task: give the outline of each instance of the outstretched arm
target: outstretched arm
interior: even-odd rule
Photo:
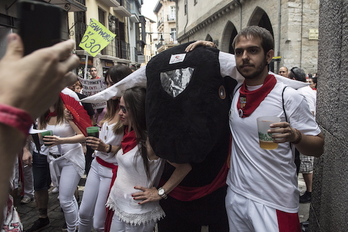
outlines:
[[[1,83],[0,90],[0,103],[9,106],[25,111],[33,120],[44,113],[47,108],[55,102],[58,97],[59,92],[65,87],[74,83],[77,78],[70,71],[78,66],[79,60],[77,56],[70,54],[74,47],[74,42],[70,40],[57,44],[51,47],[38,50],[23,58],[23,45],[19,36],[11,33],[8,37],[8,45],[6,53],[0,62],[0,67],[1,71],[0,78]],[[4,123],[0,123],[0,189],[4,190],[0,192],[0,209],[3,209],[6,204],[8,197],[8,191],[4,191],[9,188],[9,181],[17,154],[23,147],[27,136],[15,126]],[[0,221],[3,221],[3,210],[0,210]],[[5,115],[1,114],[0,117],[8,117]]]

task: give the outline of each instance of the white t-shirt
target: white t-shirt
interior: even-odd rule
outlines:
[[[316,112],[316,91],[314,90],[309,86],[304,86],[306,87],[299,88],[297,91],[304,96],[308,104],[309,108],[312,113],[313,111],[315,116]]]
[[[273,89],[259,106],[249,117],[243,118],[239,117],[237,106],[237,102],[239,97],[239,89],[234,96],[230,112],[230,127],[233,138],[232,144],[231,167],[227,179],[227,183],[233,191],[255,201],[285,212],[294,213],[298,212],[299,200],[298,201],[299,192],[297,183],[296,168],[294,161],[294,156],[290,148],[290,143],[280,143],[277,149],[273,150],[265,150],[259,147],[258,135],[256,118],[263,116],[276,116],[281,118],[281,121],[286,121],[282,105],[282,92],[285,85],[278,81]],[[320,130],[311,114],[303,96],[293,89],[287,86],[284,94],[285,106],[287,117],[292,127],[296,128],[306,135],[318,135]]]
[[[101,129],[99,133],[99,137],[104,143],[109,144],[116,146],[120,146],[122,140],[123,134],[116,134],[113,132],[113,128],[115,124],[116,123],[110,124],[108,122],[104,122]],[[105,161],[109,163],[111,163],[117,165],[116,157],[117,156],[111,153],[108,153],[100,151],[95,151],[95,156],[99,157]]]

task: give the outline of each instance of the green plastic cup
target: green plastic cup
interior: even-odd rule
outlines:
[[[48,130],[46,131],[41,133],[42,138],[43,137],[48,136],[52,136],[53,135],[53,131],[52,130]],[[50,144],[45,144],[45,146],[50,146]]]
[[[99,127],[98,127],[92,126],[94,127],[87,127],[86,129],[88,137],[89,136],[90,136],[94,137],[99,138]]]

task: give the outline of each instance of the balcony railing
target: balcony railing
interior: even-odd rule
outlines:
[[[118,0],[116,1],[120,3],[120,7],[121,6],[125,7],[129,12],[131,9],[130,4],[128,0]]]
[[[167,21],[176,21],[176,17],[172,15],[167,15]]]

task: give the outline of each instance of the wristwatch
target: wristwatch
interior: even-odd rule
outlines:
[[[167,196],[164,189],[161,187],[158,189],[158,195],[164,199],[167,199]]]

